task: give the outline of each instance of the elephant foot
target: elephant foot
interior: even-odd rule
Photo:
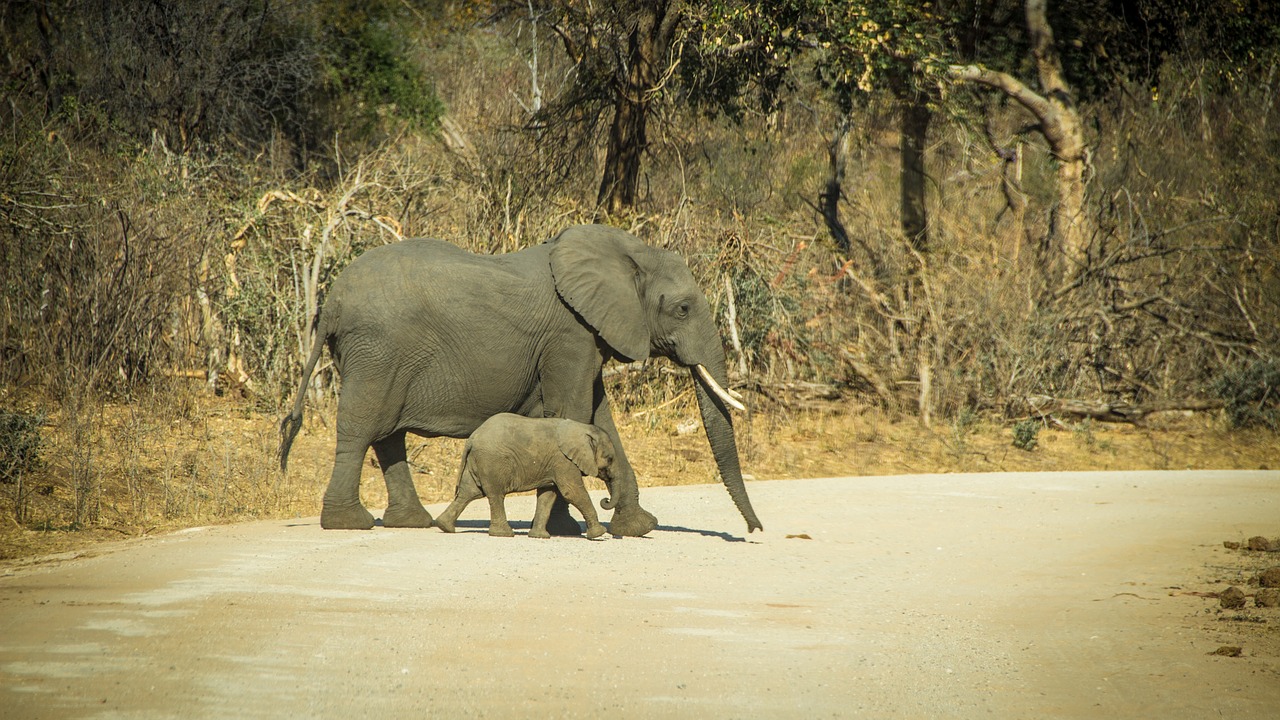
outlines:
[[[321,527],[325,529],[335,529],[368,530],[374,527],[375,519],[367,509],[358,504],[353,507],[335,507],[327,506],[322,509],[321,520]]]
[[[615,536],[641,537],[647,534],[657,527],[657,521],[655,516],[637,505],[633,505],[628,508],[615,511],[608,528],[610,533]]]
[[[488,532],[489,535],[495,537],[513,537],[514,533],[509,524],[496,525],[491,523]]]
[[[437,527],[447,533],[455,533],[456,531],[455,520],[453,519],[442,517],[434,518],[433,526]]]
[[[528,533],[528,537],[538,539],[549,539],[552,535],[544,528],[531,528]]]
[[[430,513],[420,506],[416,507],[389,507],[383,514],[383,526],[390,528],[429,528],[434,524]]]
[[[606,532],[605,528],[600,524],[596,524],[589,527],[586,533],[587,539],[596,539],[604,535]]]

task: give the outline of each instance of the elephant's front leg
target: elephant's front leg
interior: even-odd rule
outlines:
[[[551,499],[548,519],[545,525],[550,535],[562,537],[580,536],[583,532],[581,525],[575,520],[569,512],[569,503],[556,488],[552,488],[550,492]]]
[[[383,473],[388,493],[388,505],[383,517],[383,527],[408,528],[427,528],[432,526],[432,517],[423,506],[414,486],[407,460],[404,432],[398,432],[374,444],[374,450]]]
[[[605,357],[591,358],[579,356],[561,358],[560,367],[544,366],[539,369],[542,375],[542,416],[559,417],[596,425],[608,434],[615,447],[614,476],[610,486],[612,496],[608,504],[601,504],[606,509],[615,509],[608,530],[615,536],[644,536],[657,526],[657,519],[639,505],[637,484],[635,474],[627,458],[612,417],[600,372]],[[581,534],[581,528],[568,512],[568,502],[558,496],[548,522],[548,530],[553,534]]]
[[[582,476],[572,469],[566,469],[561,471],[557,478],[557,486],[564,498],[581,512],[587,524],[586,537],[590,539],[598,538],[605,534],[605,528],[601,525],[588,493],[583,482]]]
[[[596,392],[600,399],[592,421],[609,435],[615,447],[615,456],[610,487],[611,497],[608,504],[602,503],[602,507],[615,509],[609,524],[609,531],[612,535],[639,537],[647,534],[657,527],[657,518],[639,505],[638,484],[615,425],[601,383]]]

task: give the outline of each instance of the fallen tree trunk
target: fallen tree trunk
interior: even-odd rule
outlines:
[[[1077,420],[1087,418],[1103,422],[1140,424],[1152,413],[1171,411],[1203,411],[1221,409],[1226,405],[1222,400],[1197,400],[1193,399],[1158,401],[1140,404],[1132,404],[1124,402],[1080,401],[1039,395],[1027,397],[1025,401],[1032,414],[1044,419],[1064,415]]]
[[[770,402],[793,409],[803,409],[829,411],[837,407],[836,403],[846,398],[845,394],[840,388],[830,384],[801,381],[791,381],[789,382],[753,382],[748,385],[748,389]]]

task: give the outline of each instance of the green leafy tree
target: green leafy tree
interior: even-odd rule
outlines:
[[[429,80],[415,61],[413,51],[417,34],[446,13],[435,0],[412,2],[408,0],[319,0],[318,10],[325,19],[318,44],[328,97],[344,108],[352,129],[368,133],[376,129],[385,110],[393,117],[404,119],[423,130],[435,130],[445,109]]]

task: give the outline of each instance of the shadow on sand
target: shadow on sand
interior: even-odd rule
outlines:
[[[489,520],[456,520],[455,525],[457,532],[462,532],[465,530],[479,530],[487,533],[489,526]],[[527,533],[531,526],[531,521],[509,520],[509,525],[516,531],[524,531]]]
[[[656,529],[656,531],[666,532],[697,534],[705,537],[719,538],[727,542],[746,542],[746,538],[721,531],[715,531],[689,528],[678,526],[659,525]]]
[[[659,525],[654,530],[658,532],[664,532],[694,534],[711,538],[717,538],[727,542],[747,542],[747,538],[721,531],[716,531],[668,525]],[[487,532],[489,525],[489,520],[457,520],[455,526],[457,532]],[[531,526],[531,521],[511,520],[509,522],[513,530],[526,534]],[[293,523],[285,526],[292,527],[318,525],[317,521],[307,523]],[[384,527],[382,519],[375,519],[375,527]]]
[[[694,534],[712,538],[717,538],[727,542],[747,542],[746,538],[721,531],[715,531],[690,528],[681,526],[659,525],[654,532],[665,532]],[[489,524],[487,520],[458,520],[455,525],[460,533],[466,529],[487,532]],[[510,520],[510,524],[514,530],[527,532],[531,525],[531,521]],[[638,539],[651,539],[648,537]]]

